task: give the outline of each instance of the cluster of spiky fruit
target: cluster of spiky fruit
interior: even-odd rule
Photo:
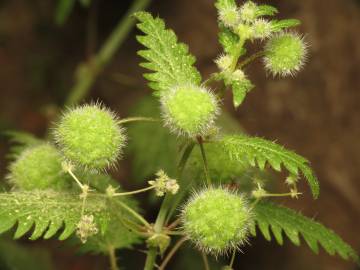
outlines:
[[[233,32],[241,41],[258,39],[263,40],[268,39],[264,52],[264,59],[265,67],[269,73],[275,76],[284,76],[293,75],[300,70],[303,65],[306,58],[306,50],[307,46],[302,37],[298,34],[291,32],[283,32],[275,25],[277,24],[262,17],[264,15],[274,15],[277,11],[270,6],[259,6],[251,1],[245,2],[242,6],[238,7],[231,1],[225,1],[222,5],[218,4],[219,16],[219,20],[222,24]],[[231,81],[238,80],[247,91],[252,87],[244,75],[241,80],[236,74],[235,66],[231,66],[232,60],[232,55],[225,55],[218,58],[216,62],[218,66],[223,72],[226,81]],[[228,72],[229,68],[231,72]]]
[[[71,186],[71,182],[62,165],[64,161],[73,165],[77,168],[87,171],[95,171],[104,170],[109,167],[114,166],[121,153],[126,140],[124,133],[113,113],[98,104],[86,105],[77,107],[66,112],[60,120],[55,130],[55,138],[60,150],[53,145],[45,142],[38,145],[32,146],[23,151],[11,165],[8,178],[15,187],[22,190],[47,189],[65,189]]]

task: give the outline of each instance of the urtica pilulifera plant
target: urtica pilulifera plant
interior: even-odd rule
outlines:
[[[203,79],[194,65],[195,57],[190,54],[187,46],[179,42],[174,32],[166,27],[163,20],[146,12],[138,12],[133,15],[138,21],[137,27],[143,34],[136,38],[145,48],[137,52],[145,61],[140,65],[151,72],[144,74],[155,97],[140,103],[129,117],[121,119],[103,105],[96,103],[70,107],[58,119],[49,139],[38,139],[29,134],[15,132],[9,133],[17,145],[11,149],[12,160],[9,166],[9,191],[0,193],[0,234],[16,226],[14,239],[27,235],[32,241],[41,238],[48,239],[55,236],[78,246],[82,252],[100,253],[109,256],[112,270],[118,269],[115,251],[135,247],[147,250],[143,270],[167,269],[169,261],[184,242],[191,241],[190,247],[199,250],[206,269],[215,265],[216,269],[235,269],[235,259],[240,250],[245,253],[249,242],[260,232],[268,241],[273,239],[281,245],[285,236],[296,245],[301,244],[300,237],[317,254],[320,244],[329,255],[339,254],[342,258],[360,262],[356,252],[332,231],[310,218],[269,200],[275,197],[299,198],[302,194],[298,188],[298,182],[303,179],[308,183],[312,196],[318,198],[320,189],[318,181],[307,159],[271,141],[246,135],[225,111],[221,111],[220,107],[231,91],[234,107],[239,108],[247,94],[255,87],[245,67],[261,57],[267,73],[280,77],[297,74],[304,65],[307,46],[302,36],[292,29],[301,23],[295,19],[273,19],[278,12],[275,7],[248,1],[239,6],[232,0],[217,0],[215,4],[218,13],[219,41],[223,50],[215,60],[218,71]],[[141,189],[130,191],[121,190],[118,181],[112,178],[107,169],[120,167],[118,158],[130,154],[134,168],[132,176],[144,185]],[[146,220],[133,195],[152,190],[152,200],[144,201],[142,205],[162,201],[155,220]],[[287,174],[283,182],[288,191],[284,193],[272,193],[274,179],[282,177],[267,173],[270,169]],[[248,44],[258,40],[260,50],[248,56]],[[217,262],[208,262],[208,255],[217,258]],[[123,125],[127,125],[129,140],[125,136]]]

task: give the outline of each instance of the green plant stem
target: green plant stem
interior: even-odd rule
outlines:
[[[95,81],[97,77],[102,71],[112,58],[125,39],[135,23],[135,19],[131,16],[134,12],[142,10],[146,8],[152,0],[135,0],[127,12],[117,25],[98,53],[89,63],[85,64],[80,64],[76,71],[77,75],[76,83],[71,90],[69,95],[65,103],[65,105],[69,106],[77,103],[83,99],[86,95]]]
[[[187,191],[189,187],[188,183],[183,183],[182,178],[182,174],[185,167],[187,161],[195,145],[195,143],[191,142],[185,149],[183,153],[182,159],[180,161],[178,167],[177,178],[179,181],[181,186],[179,191],[174,197],[172,205],[167,218],[166,222],[168,222],[178,205],[186,191]]]
[[[288,193],[267,193],[263,195],[260,196],[263,197],[283,197],[292,196],[290,197],[299,195],[303,194],[299,192],[295,193],[290,192]]]
[[[155,222],[154,229],[155,233],[161,233],[161,232],[166,221],[166,216],[167,218],[168,213],[171,213],[171,208],[174,207],[173,199],[171,194],[167,193],[163,201],[158,214],[157,218]],[[191,153],[194,146],[194,142],[190,142],[184,151],[178,165],[177,175],[177,179],[180,180],[187,161]],[[153,270],[155,264],[157,253],[157,247],[150,247],[148,251],[145,263],[144,270]]]
[[[159,267],[159,270],[164,270],[166,266],[177,251],[187,240],[187,237],[182,237],[173,247],[169,252]]]
[[[153,247],[151,248],[149,248],[149,250],[147,252],[146,262],[145,263],[144,270],[153,270],[154,268],[157,253],[157,249]]]
[[[153,228],[152,227],[143,217],[130,207],[123,203],[124,202],[117,201],[117,203],[131,214],[137,219],[144,225],[149,229]]]
[[[167,229],[170,230],[176,228],[178,224],[179,225],[181,221],[180,217],[179,219],[178,217],[176,220],[172,222],[168,227],[167,225]]]
[[[113,197],[120,196],[125,196],[141,193],[148,191],[155,188],[155,186],[151,186],[141,189],[128,192],[126,192],[116,193],[112,195]]]
[[[75,181],[82,190],[84,189],[84,186],[81,182],[72,171],[73,170],[69,169],[67,171],[70,175]]]
[[[234,249],[232,255],[229,266],[232,268],[233,268],[233,265],[235,260],[236,254],[236,249]]]
[[[204,81],[204,85],[208,85],[207,86],[213,82],[221,80],[221,74],[217,72],[212,74],[211,74],[209,78],[208,79]]]
[[[211,184],[211,179],[209,175],[208,169],[208,165],[205,150],[203,144],[203,140],[200,136],[198,139],[198,141],[200,148],[203,161],[204,170],[205,176],[207,183],[208,186],[212,185]]]
[[[127,117],[129,118],[125,118],[118,121],[119,124],[124,124],[124,123],[140,121],[149,122],[157,122],[161,120],[159,119],[148,117]]]
[[[111,270],[119,270],[118,265],[117,267],[117,262],[116,257],[115,250],[113,246],[109,246],[108,249],[108,253],[109,259]]]
[[[265,51],[260,51],[258,52],[253,54],[247,58],[243,61],[238,64],[238,67],[241,68],[245,66],[250,63],[256,59],[265,55]]]
[[[244,38],[240,38],[240,40],[238,42],[234,51],[234,53],[232,61],[230,68],[231,73],[232,72],[235,71],[238,61],[241,55],[242,49],[246,40]]]
[[[207,256],[204,252],[201,252],[204,265],[205,270],[210,270],[210,268]]]

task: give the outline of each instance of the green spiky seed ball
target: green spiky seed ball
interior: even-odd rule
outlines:
[[[264,60],[266,69],[275,76],[278,75],[283,76],[294,75],[303,67],[306,56],[306,45],[304,42],[302,37],[297,34],[288,32],[285,32],[275,35],[270,39],[269,39],[265,47],[265,55]]]
[[[248,234],[251,217],[251,213],[246,201],[243,197],[222,188],[209,188],[194,196],[185,206],[182,213],[183,228],[189,239],[193,241],[197,247],[204,251],[215,255],[224,254],[233,249],[237,249],[246,242]]]
[[[239,13],[236,7],[230,7],[232,6],[219,10],[219,20],[227,27],[232,27],[236,26],[239,21],[240,18]]]
[[[55,147],[49,144],[43,144],[24,150],[19,156],[16,161],[10,165],[10,173],[9,178],[14,187],[23,190],[48,189],[60,190],[68,188],[71,183],[69,177],[63,172],[61,164],[61,156]]]
[[[87,105],[75,108],[65,113],[59,123],[55,131],[55,137],[57,142],[60,147],[63,154],[68,161],[83,168],[93,170],[103,170],[110,166],[114,166],[121,153],[126,140],[123,130],[118,123],[118,121],[114,114],[100,105]]]
[[[240,19],[246,22],[250,22],[254,21],[257,17],[257,13],[258,9],[257,5],[254,2],[250,1],[246,1],[240,8]]]
[[[214,95],[206,89],[196,86],[188,85],[186,86],[181,86],[173,89],[161,98],[162,110],[162,115],[166,126],[167,126],[175,133],[192,137],[206,135],[213,126],[215,118],[218,113],[218,106],[217,101]]]

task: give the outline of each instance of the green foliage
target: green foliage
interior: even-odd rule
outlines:
[[[233,54],[236,50],[236,46],[240,38],[229,29],[221,25],[219,26],[220,30],[218,36],[220,44],[222,45],[224,51],[229,54]],[[241,55],[245,54],[246,50],[244,49],[242,49]]]
[[[13,186],[18,189],[23,190],[46,189],[50,189],[59,190],[69,188],[71,183],[69,177],[66,176],[61,164],[62,159],[60,154],[55,147],[47,143],[42,143],[24,150],[10,166],[10,173],[8,177]]]
[[[302,173],[309,184],[314,197],[317,198],[319,194],[319,185],[316,177],[309,166],[309,161],[293,152],[288,150],[277,144],[263,139],[262,138],[250,137],[243,135],[233,135],[229,136],[224,136],[219,142],[229,156],[229,158],[243,162],[245,160],[253,166],[257,166],[263,170],[267,162],[275,171],[281,171],[281,165],[283,165],[291,174],[296,176]]]
[[[48,239],[54,236],[60,230],[59,240],[64,240],[74,233],[80,220],[82,213],[82,201],[77,194],[73,194],[61,192],[49,191],[41,191],[0,193],[0,234],[17,225],[14,238],[18,239],[31,231],[28,239],[35,240],[43,236],[44,239]],[[84,213],[95,217],[95,221],[101,233],[105,232],[110,218],[107,199],[103,196],[95,194],[88,196]],[[33,232],[31,229],[34,227]]]
[[[270,234],[270,228],[278,244],[282,245],[283,241],[282,230],[292,242],[292,243],[298,246],[300,245],[300,240],[299,235],[301,235],[313,252],[318,253],[319,250],[318,243],[331,255],[339,254],[344,259],[351,259],[360,264],[359,258],[355,251],[338,236],[334,232],[315,221],[306,217],[305,217],[291,209],[268,202],[258,202],[254,209],[254,218],[261,232],[269,242],[272,238]],[[255,237],[256,231],[253,226],[252,233]]]
[[[295,19],[285,19],[281,20],[273,20],[269,23],[271,23],[272,29],[275,33],[276,32],[280,31],[284,29],[295,27],[301,24],[301,23],[299,20]]]
[[[115,165],[121,154],[126,140],[123,130],[118,123],[116,116],[111,112],[97,104],[92,105],[86,105],[70,110],[64,114],[55,130],[55,136],[57,143],[66,159],[72,163],[86,169],[102,170]]]
[[[132,177],[139,182],[144,181],[153,174],[161,169],[165,171],[171,176],[175,176],[176,170],[178,143],[176,138],[169,133],[168,129],[164,128],[160,122],[152,122],[136,123],[136,122],[128,126],[129,143],[127,149],[132,161]],[[140,115],[145,115],[149,117],[158,118],[160,117],[160,109],[157,100],[151,95],[140,100],[134,107],[131,114],[135,116]]]
[[[29,133],[17,131],[8,131],[4,133],[4,135],[10,138],[11,145],[10,150],[8,155],[9,159],[16,159],[20,153],[29,147],[38,145],[39,144],[43,143],[43,141],[37,138],[33,135]]]
[[[242,197],[225,189],[219,188],[210,188],[202,191],[198,194],[195,193],[183,208],[182,216],[183,228],[187,236],[203,251],[217,255],[220,254],[225,254],[229,251],[237,248],[246,242],[248,234],[248,228],[251,221],[251,214],[247,204],[246,200]]]
[[[274,7],[270,5],[258,5],[257,8],[256,15],[260,17],[261,16],[273,16],[277,14],[278,12],[278,10]]]
[[[53,264],[51,261],[51,256],[50,251],[44,248],[37,247],[31,246],[27,246],[21,243],[12,240],[5,237],[0,237],[0,269],[5,270],[50,270],[55,269]]]
[[[165,92],[179,85],[187,85],[185,84],[199,85],[201,81],[200,73],[197,70],[193,65],[195,63],[195,59],[188,51],[188,47],[184,44],[178,42],[175,33],[171,30],[165,29],[165,25],[162,19],[158,18],[153,18],[149,13],[143,12],[139,12],[134,15],[140,22],[136,26],[147,35],[137,37],[138,41],[148,49],[139,51],[138,54],[149,62],[142,63],[141,66],[155,72],[153,73],[148,73],[143,76],[150,81],[149,87],[156,91],[155,95],[160,95],[160,93]]]
[[[123,203],[130,207],[137,212],[140,210],[136,201],[131,197],[128,196],[120,198],[112,198],[111,201],[107,202],[107,210],[109,212],[110,218],[105,231],[88,238],[86,242],[80,244],[80,240],[77,237],[73,239],[75,243],[79,244],[79,251],[82,253],[89,253],[98,254],[96,253],[108,254],[110,247],[116,249],[130,248],[135,244],[139,243],[140,241],[139,235],[133,232],[129,227],[128,222],[134,222],[133,217],[122,209],[121,203]],[[117,192],[122,192],[123,190],[119,188],[117,183],[111,176],[104,174],[93,174],[85,173],[84,178],[88,181],[90,186],[96,190],[97,192],[104,193],[109,186],[117,187]]]
[[[173,235],[183,235],[176,248],[189,238],[199,249],[215,256],[239,249],[247,240],[250,232],[256,236],[256,223],[266,239],[271,240],[270,228],[278,243],[283,244],[282,230],[295,245],[300,245],[300,234],[314,252],[318,252],[319,244],[331,255],[338,253],[341,257],[359,262],[357,254],[335,234],[318,223],[284,207],[261,201],[262,197],[297,195],[297,179],[302,175],[307,181],[315,198],[319,196],[319,184],[306,159],[273,142],[244,135],[236,122],[224,112],[218,119],[220,101],[228,87],[232,89],[234,107],[241,105],[246,95],[254,86],[244,72],[247,64],[262,56],[267,69],[274,75],[292,75],[301,68],[307,47],[299,35],[283,30],[299,25],[299,21],[294,19],[276,20],[267,17],[277,15],[277,9],[269,5],[258,5],[249,0],[238,7],[235,0],[217,0],[215,4],[218,11],[219,39],[224,51],[215,62],[220,69],[201,85],[201,75],[194,66],[195,58],[190,54],[186,45],[179,42],[174,32],[166,28],[164,21],[145,12],[139,12],[134,15],[139,22],[137,26],[145,34],[136,38],[146,48],[137,53],[146,61],[140,65],[153,73],[144,74],[156,96],[160,97],[161,111],[154,99],[146,99],[138,104],[132,114],[138,116],[120,121],[114,114],[97,103],[69,109],[61,118],[54,134],[61,152],[49,143],[37,139],[29,134],[12,132],[8,134],[16,144],[11,150],[11,157],[17,159],[9,166],[12,192],[0,194],[0,234],[13,228],[15,240],[26,235],[31,240],[42,238],[47,239],[57,235],[60,240],[72,239],[82,252],[100,253],[113,256],[114,249],[129,248],[138,243],[146,243],[149,249],[145,269],[150,270],[157,264],[156,256],[165,254]],[[130,144],[128,152],[133,158],[132,166],[135,179],[145,181],[149,185],[133,191],[122,192],[110,175],[98,173],[115,166],[127,139],[120,124],[129,124]],[[154,223],[145,220],[136,202],[127,196],[150,190],[157,195],[167,193]],[[265,170],[266,165],[280,172],[284,166],[289,172],[286,182],[290,187],[290,193],[273,194],[265,190],[264,181],[268,176]],[[60,0],[57,12],[57,22],[63,24],[70,13],[76,0]],[[256,40],[267,41],[264,49],[244,59],[247,43]],[[183,208],[179,219],[171,222],[174,211],[188,194],[191,188],[201,190],[192,195]],[[208,90],[204,85],[223,81],[222,88],[217,92]],[[164,127],[168,127],[178,135],[185,135],[179,143]],[[245,194],[253,195],[257,200],[249,207]],[[163,268],[169,258],[174,254],[170,251],[159,267]],[[78,0],[84,6],[89,6],[92,0]],[[152,123],[129,123],[137,120],[150,120]],[[210,185],[204,188],[205,178]],[[162,116],[164,123],[156,122]],[[191,264],[188,268],[200,268]],[[62,183],[71,185],[63,188]],[[225,269],[231,269],[231,262]],[[183,153],[179,159],[177,152]],[[76,237],[70,238],[76,232]]]
[[[250,80],[249,80],[245,78],[241,80],[234,80],[231,82],[233,97],[233,104],[235,108],[239,107],[241,105],[245,98],[247,93],[253,89],[254,87]]]

